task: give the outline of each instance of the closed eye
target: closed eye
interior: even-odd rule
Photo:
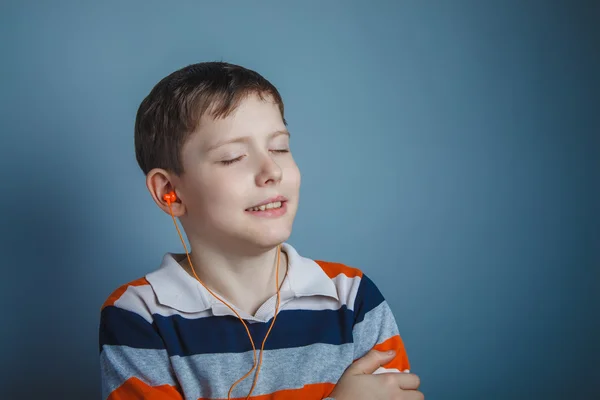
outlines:
[[[241,160],[245,156],[243,155],[233,159],[220,161],[220,163],[221,163],[225,165],[229,165]]]
[[[290,150],[288,149],[274,149],[276,150],[271,150],[272,152],[277,153],[289,153]]]

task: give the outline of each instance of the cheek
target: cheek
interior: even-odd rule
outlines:
[[[195,215],[206,215],[216,208],[219,204],[226,200],[225,189],[219,178],[213,174],[200,174],[194,178],[187,188],[188,192],[189,202],[193,205]]]
[[[284,177],[290,186],[297,187],[299,187],[301,182],[301,174],[299,169],[297,165],[294,162],[294,164],[287,167],[284,171]]]
[[[240,203],[242,203],[248,198],[247,193],[247,182],[237,174],[233,173],[215,173],[208,179],[206,179],[202,189],[205,192],[202,196],[207,202],[210,209],[217,211],[221,209],[229,209],[232,207],[240,208]]]

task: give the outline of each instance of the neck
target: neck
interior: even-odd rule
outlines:
[[[224,300],[249,314],[254,315],[260,306],[268,299],[276,293],[278,287],[280,287],[287,271],[287,257],[282,250],[279,259],[279,281],[276,285],[276,273],[277,247],[267,250],[244,255],[213,248],[204,243],[190,242],[191,250],[190,256],[194,270],[198,278],[212,291]],[[195,277],[186,258],[182,263],[187,272]]]

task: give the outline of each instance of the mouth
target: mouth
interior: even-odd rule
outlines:
[[[273,202],[269,203],[259,206],[257,206],[246,209],[246,211],[264,211],[273,209],[277,209],[281,208],[284,202],[280,201],[276,201],[278,202]]]
[[[253,206],[246,209],[247,212],[256,212],[275,211],[280,210],[285,207],[287,200],[284,196],[278,196],[273,198],[268,199],[258,204]]]

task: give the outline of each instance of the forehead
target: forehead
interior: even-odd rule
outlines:
[[[197,136],[200,142],[210,143],[216,140],[220,140],[242,136],[266,135],[279,130],[286,130],[285,125],[278,104],[269,97],[262,99],[256,95],[251,95],[242,99],[235,110],[234,110],[227,116],[223,118],[214,118],[208,113],[202,116],[200,122]]]

